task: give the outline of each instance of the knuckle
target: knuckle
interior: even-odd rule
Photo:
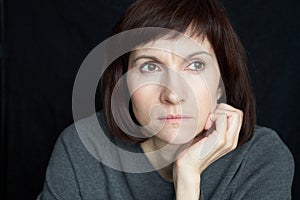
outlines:
[[[231,144],[230,144],[226,146],[226,148],[229,152],[230,151],[235,148],[233,146],[235,145]]]
[[[237,147],[237,143],[234,143],[233,148],[234,149],[238,148]]]
[[[237,143],[235,141],[231,146],[232,150],[236,148],[237,147]]]
[[[226,141],[222,138],[220,138],[217,142],[217,146],[220,147],[224,147],[226,145]]]

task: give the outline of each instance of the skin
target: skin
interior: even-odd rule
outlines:
[[[171,40],[161,38],[156,41],[143,46],[131,53],[128,65],[127,82],[131,97],[132,105],[134,114],[141,126],[146,127],[146,134],[150,138],[140,145],[145,152],[160,151],[162,147],[169,146],[168,151],[163,151],[155,157],[147,157],[154,168],[162,161],[171,163],[167,166],[158,170],[161,176],[168,180],[173,181],[175,187],[177,199],[199,199],[200,191],[200,175],[211,163],[236,148],[243,115],[242,111],[224,103],[216,104],[222,93],[219,87],[220,74],[217,59],[209,41],[205,38],[192,38],[196,46],[191,45],[181,39]],[[205,130],[210,130],[211,134],[206,137]]]

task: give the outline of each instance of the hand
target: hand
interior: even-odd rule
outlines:
[[[220,104],[213,113],[210,114],[206,123],[205,128],[209,134],[206,136],[201,135],[196,137],[193,142],[192,145],[180,153],[179,158],[175,162],[173,166],[173,177],[176,194],[176,199],[180,200],[183,199],[200,199],[200,176],[207,167],[215,161],[229,152],[236,148],[238,142],[239,134],[242,125],[243,113],[242,111],[234,108],[226,104]]]
[[[205,128],[209,134],[206,136],[201,135],[196,137],[193,142],[192,145],[180,153],[179,158],[175,162],[173,166],[173,177],[176,194],[176,199],[180,200],[183,199],[200,199],[200,175],[208,166],[221,157],[236,148],[238,142],[239,134],[242,125],[243,113],[239,110],[232,107],[226,104],[220,104],[212,114],[210,114],[206,123]]]
[[[202,136],[196,137],[191,146],[182,152],[179,157],[175,163],[176,170],[178,171],[179,168],[184,168],[195,173],[200,175],[209,165],[218,159],[236,148],[238,142],[239,134],[242,124],[243,112],[227,104],[219,104],[214,112],[210,114],[206,123],[205,128],[210,134],[206,136]]]

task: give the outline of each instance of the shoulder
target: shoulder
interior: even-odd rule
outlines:
[[[201,178],[201,190],[203,199],[247,199],[289,199],[290,197],[291,186],[294,174],[294,160],[292,154],[276,132],[272,129],[256,125],[252,138],[243,145],[238,147],[234,150],[219,159],[206,169]]]
[[[106,151],[108,141],[113,140],[113,137],[109,138],[110,134],[104,133],[105,127],[102,126],[97,113],[86,118],[76,121],[72,124],[65,128],[58,138],[55,145],[49,162],[49,166],[51,170],[56,170],[63,167],[67,171],[83,172],[84,171],[93,171],[94,166],[98,166],[104,152],[109,156],[115,152],[110,151]],[[86,165],[87,162],[90,165]],[[103,135],[108,134],[105,136]]]
[[[73,123],[64,129],[58,138],[54,147],[49,164],[62,166],[67,165],[69,166],[68,163],[72,163],[70,166],[76,165],[80,163],[87,163],[85,162],[95,163],[98,161],[92,156],[84,143],[84,137],[80,136],[80,134],[84,134],[88,135],[88,130],[91,125],[89,122],[89,118],[86,118]]]
[[[115,137],[113,135],[108,129],[103,115],[101,113],[97,113],[88,117],[75,122],[64,130],[58,140],[57,145],[62,144],[65,150],[68,154],[72,162],[81,163],[85,166],[87,161],[95,163],[100,162],[105,165],[110,166],[115,169],[121,169],[120,154],[124,157],[124,155],[128,155],[132,158],[136,159],[135,153],[141,153],[140,150],[139,145],[135,145],[122,141]]]
[[[281,139],[277,133],[277,132],[270,128],[259,126],[255,126],[254,132],[253,136],[249,142],[245,144],[248,148],[246,156],[246,160],[266,162],[272,163],[283,167],[284,168],[289,168],[292,170],[294,167],[294,160],[292,155],[290,151],[286,145]]]
[[[101,164],[98,158],[101,153],[95,154],[95,152],[101,151],[101,144],[96,142],[99,141],[102,143],[103,139],[100,141],[96,132],[94,117],[89,117],[75,122],[66,128],[60,135],[57,140],[48,164],[43,191],[42,191],[40,199],[61,199],[66,197],[70,199],[81,199],[81,195],[89,198],[86,199],[91,199],[95,196],[103,197],[103,199],[107,199],[106,194],[107,183],[106,176],[108,170],[114,173],[114,177],[120,175]]]
[[[244,157],[241,163],[240,174],[236,181],[235,199],[290,199],[291,195],[291,187],[293,179],[295,166],[293,157],[290,151],[275,131],[269,128],[259,126],[255,126],[254,134],[250,141],[242,146],[241,149],[244,148]]]
[[[101,146],[103,139],[106,138],[114,143],[115,141],[112,135],[107,132],[109,132],[105,123],[102,113],[96,113],[85,118],[79,120],[70,125],[66,128],[64,130],[57,139],[57,143],[63,143],[65,147],[75,150],[81,150],[85,149],[85,151],[90,151],[93,147],[94,144],[97,147]]]

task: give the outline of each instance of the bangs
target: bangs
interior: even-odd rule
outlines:
[[[198,37],[202,38],[207,37],[209,41],[214,40],[214,43],[219,43],[220,39],[220,29],[222,23],[218,17],[224,15],[215,7],[220,7],[220,5],[217,6],[212,3],[207,3],[208,0],[197,0],[199,1],[183,0],[182,1],[174,0],[165,1],[155,0],[143,1],[139,0],[132,5],[113,30],[113,35],[131,29],[147,27],[159,27],[177,31],[186,34],[191,37]],[[152,40],[157,39],[167,34],[167,31],[158,35],[152,35]]]
[[[207,39],[215,53],[224,85],[227,98],[227,103],[238,109],[242,110],[244,114],[242,127],[240,132],[238,145],[242,145],[252,137],[256,118],[255,98],[250,83],[249,74],[247,68],[247,58],[245,50],[230,22],[224,7],[216,0],[137,0],[124,14],[112,30],[112,36],[122,32],[134,29],[140,31],[139,34],[132,34],[120,39],[117,44],[122,45],[124,41],[130,44],[132,48],[159,39],[164,36],[168,39],[175,39],[183,34],[187,36],[202,40]],[[111,132],[118,137],[123,139],[129,142],[138,143],[146,140],[142,138],[134,138],[122,132],[115,122],[111,110],[111,96],[113,89],[120,78],[127,71],[129,52],[119,58],[109,66],[102,79],[103,87],[103,107],[106,121]],[[149,27],[154,28],[160,28],[165,30],[153,32]]]

